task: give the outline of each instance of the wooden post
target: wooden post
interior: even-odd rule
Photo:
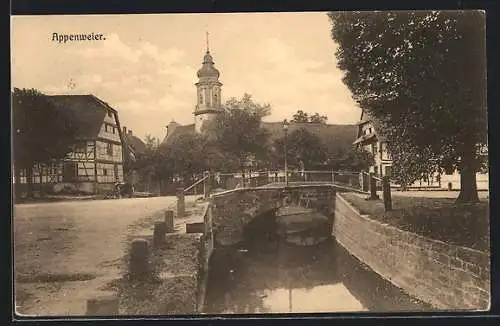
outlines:
[[[360,186],[361,191],[365,191],[364,178],[365,178],[364,176],[364,172],[361,171],[359,174],[359,178]]]
[[[177,200],[177,217],[180,218],[184,217],[185,215],[185,203],[184,192],[184,188],[177,188],[177,194],[176,192]]]
[[[170,210],[167,210],[165,213],[165,232],[168,233],[173,233],[174,231],[174,211]]]
[[[392,209],[391,189],[390,188],[390,181],[388,176],[384,176],[383,179],[383,199],[384,203],[385,211],[391,211]]]
[[[372,200],[378,200],[379,198],[379,196],[377,194],[377,188],[376,179],[374,178],[374,174],[372,171],[370,174],[370,197],[367,199]]]
[[[335,173],[333,170],[331,174],[332,178],[332,183],[335,183]]]
[[[153,246],[154,248],[158,248],[161,244],[165,242],[166,227],[166,223],[164,222],[157,222],[154,224],[153,241]]]
[[[205,199],[208,198],[208,194],[210,186],[210,179],[211,181],[210,173],[209,171],[205,171],[204,175],[205,179],[203,183],[203,187],[204,197]]]
[[[149,242],[144,239],[135,239],[132,243],[130,252],[129,271],[129,276],[131,281],[142,281],[148,279],[150,275],[151,270],[149,258]]]
[[[119,300],[117,296],[113,294],[108,294],[110,295],[106,295],[95,298],[86,300],[86,316],[115,316],[119,315]]]

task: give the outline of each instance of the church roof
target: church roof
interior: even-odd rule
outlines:
[[[175,139],[179,138],[182,135],[191,134],[195,134],[195,124],[183,125],[176,124],[175,128],[172,130],[167,130],[167,134],[162,142],[162,145],[169,145],[173,143]]]
[[[317,136],[331,151],[340,150],[348,150],[352,145],[352,140],[356,135],[356,125],[351,124],[349,125],[331,124],[309,123],[290,123],[289,126],[288,133],[303,128]],[[283,126],[283,122],[263,122],[263,126],[270,132],[270,140],[273,141],[284,136]]]
[[[352,145],[352,140],[356,135],[356,125],[343,125],[327,124],[305,123],[290,123],[288,133],[303,128],[319,137],[328,148],[333,151],[338,150],[347,151]],[[182,135],[191,134],[195,134],[195,124],[185,125],[178,125],[170,132],[168,132],[161,145],[169,145],[173,143],[173,141]],[[269,133],[271,142],[284,136],[283,127],[282,122],[263,122],[263,126]]]

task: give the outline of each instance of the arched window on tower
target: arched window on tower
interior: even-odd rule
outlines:
[[[210,107],[211,105],[210,88],[207,88],[203,91],[207,92],[205,94],[205,102],[206,106]]]
[[[199,92],[199,104],[203,104],[203,89],[200,89]]]
[[[218,90],[217,88],[215,89],[214,90],[214,101],[215,105],[216,105],[220,104]]]

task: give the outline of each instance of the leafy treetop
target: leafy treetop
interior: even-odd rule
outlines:
[[[435,171],[441,171],[445,166],[460,169],[462,190],[458,200],[471,201],[477,200],[475,173],[478,168],[477,146],[486,143],[487,134],[486,105],[485,26],[484,13],[477,11],[436,11],[428,12],[412,11],[408,12],[371,12],[329,13],[332,23],[332,37],[339,45],[337,53],[338,67],[344,71],[344,81],[361,107],[381,123],[383,129],[376,131],[386,137],[393,160],[393,175],[403,186]]]

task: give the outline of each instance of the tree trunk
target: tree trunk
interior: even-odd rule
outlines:
[[[466,154],[462,156],[461,160],[460,169],[460,185],[461,187],[457,202],[468,203],[478,202],[479,200],[477,188],[476,175],[476,171],[474,161],[474,148],[472,147]]]
[[[34,198],[34,193],[33,174],[33,166],[26,168],[27,190],[27,197],[30,198]]]

